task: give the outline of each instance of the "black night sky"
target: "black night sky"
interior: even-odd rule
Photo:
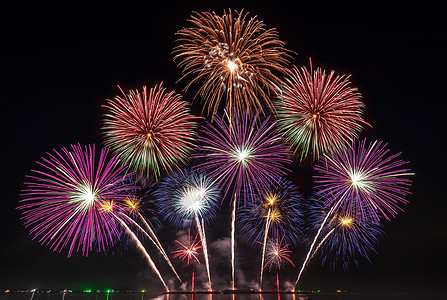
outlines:
[[[335,271],[315,260],[309,266],[301,281],[302,289],[412,291],[429,290],[446,291],[446,261],[447,229],[445,185],[445,101],[447,28],[439,18],[441,7],[424,7],[372,2],[368,5],[295,1],[293,5],[283,0],[264,2],[232,1],[136,2],[72,3],[66,5],[15,3],[3,8],[0,13],[1,60],[2,162],[0,233],[0,290],[24,288],[55,289],[102,289],[106,288],[164,290],[141,256],[133,247],[123,245],[115,247],[108,253],[93,253],[86,258],[77,253],[67,260],[67,252],[56,253],[32,240],[25,228],[16,209],[25,176],[45,152],[79,143],[100,145],[99,128],[104,100],[119,94],[118,84],[125,90],[151,86],[163,80],[165,86],[181,92],[185,82],[176,83],[182,74],[171,54],[176,31],[189,24],[185,21],[193,11],[214,11],[221,13],[223,9],[244,9],[278,30],[280,39],[287,43],[286,48],[296,52],[292,64],[308,66],[310,56],[314,65],[336,70],[340,74],[352,74],[351,82],[360,89],[365,104],[364,117],[374,127],[364,131],[360,136],[387,141],[393,152],[403,152],[402,158],[410,162],[415,175],[410,202],[396,219],[385,223],[385,233],[376,249],[379,255],[371,255],[372,263],[365,262],[347,272]],[[246,282],[256,280],[259,259],[241,239],[238,257]],[[225,282],[225,276],[229,276],[229,264],[221,257],[210,263],[216,281]],[[291,168],[307,190],[312,188],[311,170],[295,165]],[[166,225],[160,228],[160,238],[167,249],[172,248],[175,231]],[[209,241],[217,241],[229,236],[229,230],[213,230],[210,225]],[[280,275],[283,280],[295,281],[298,270],[287,266]],[[293,261],[298,265],[303,261],[305,247],[294,247]],[[274,273],[267,273],[267,284],[273,288]],[[201,106],[198,98],[192,105],[198,114]],[[181,94],[192,101],[193,90]],[[188,271],[177,264],[186,279]],[[227,222],[227,217],[221,217],[220,221]],[[163,272],[171,274],[166,267]]]

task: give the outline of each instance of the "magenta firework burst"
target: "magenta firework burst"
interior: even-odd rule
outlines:
[[[215,127],[208,122],[201,131],[202,135],[198,137],[199,144],[199,152],[196,157],[205,159],[198,165],[199,169],[207,171],[208,175],[217,180],[224,193],[224,197],[233,186],[235,195],[240,195],[241,189],[245,187],[251,193],[255,190],[261,190],[262,184],[287,173],[284,164],[291,161],[286,157],[290,154],[280,135],[276,130],[276,124],[268,117],[262,122],[258,121],[258,114],[251,115],[247,113],[233,114],[230,118],[226,112],[227,119],[215,117]],[[261,123],[257,127],[257,122]]]
[[[187,102],[182,100],[181,96],[173,91],[167,92],[161,83],[148,91],[144,86],[142,92],[130,90],[127,95],[123,92],[124,97],[117,96],[104,105],[108,112],[104,115],[104,124],[102,128],[106,146],[110,146],[113,152],[118,153],[127,164],[134,170],[144,175],[153,177],[157,179],[163,171],[170,171],[177,168],[186,162],[194,141],[197,126],[196,117],[192,116]]]
[[[73,145],[71,149],[64,148],[60,151],[55,150],[37,162],[42,170],[32,170],[32,175],[27,176],[29,181],[25,182],[26,188],[22,190],[22,205],[17,208],[22,211],[25,226],[29,228],[31,235],[41,243],[49,245],[52,250],[61,252],[63,248],[69,247],[68,256],[74,251],[82,251],[82,254],[87,256],[94,246],[98,251],[102,251],[108,246],[113,244],[115,238],[119,237],[121,230],[119,225],[109,214],[104,212],[104,207],[113,202],[120,203],[124,201],[126,194],[134,191],[135,187],[125,184],[126,172],[127,167],[119,164],[119,158],[115,156],[108,158],[108,149],[102,149],[98,158],[95,154],[95,146],[87,146]]]
[[[318,185],[320,195],[330,195],[325,202],[326,207],[330,206],[332,211],[341,214],[367,216],[371,215],[376,221],[380,215],[388,219],[395,216],[401,210],[400,205],[408,202],[404,197],[410,193],[411,180],[405,177],[412,174],[409,169],[402,167],[408,163],[399,159],[400,153],[390,154],[386,143],[379,141],[368,143],[364,140],[360,142],[354,142],[348,147],[329,155],[325,155],[315,169],[318,173],[315,178]]]
[[[361,96],[357,89],[350,86],[349,76],[336,76],[334,70],[328,75],[320,67],[313,71],[311,63],[309,72],[306,67],[298,68],[294,66],[289,72],[284,84],[282,94],[274,103],[277,114],[279,127],[290,144],[294,152],[299,154],[301,161],[310,156],[312,161],[318,160],[321,154],[333,151],[344,147],[346,143],[357,137],[362,128],[362,124],[367,124],[362,117],[362,109],[365,105],[360,101]]]

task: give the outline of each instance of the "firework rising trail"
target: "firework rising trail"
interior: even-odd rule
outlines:
[[[234,199],[233,203],[233,207],[231,217],[231,256],[232,276],[232,280],[231,285],[233,290],[235,287],[235,229],[236,209],[236,199]],[[236,193],[235,196],[236,198]]]
[[[112,100],[108,99],[104,107],[108,110],[104,115],[102,130],[105,145],[110,147],[112,151],[120,155],[133,170],[145,175],[150,175],[158,179],[162,172],[169,172],[185,164],[192,148],[196,133],[197,117],[192,116],[187,102],[181,99],[181,95],[177,94],[173,91],[167,92],[161,83],[148,91],[144,86],[142,92],[130,90],[127,95],[121,90],[124,97],[117,96]]]
[[[326,224],[327,220],[330,215],[334,210],[334,205],[326,215],[321,224],[314,238],[310,248],[303,263],[299,273],[296,281],[295,282],[295,289],[297,285],[306,266],[310,258],[310,257],[318,238],[319,237],[324,225]]]
[[[389,154],[390,150],[387,148],[387,144],[380,141],[376,141],[368,144],[364,140],[359,142],[353,142],[351,146],[345,149],[323,157],[320,165],[314,166],[317,173],[314,177],[319,189],[319,195],[329,195],[324,204],[328,207],[332,207],[338,213],[371,218],[378,224],[380,215],[389,220],[389,216],[394,217],[402,210],[399,205],[409,202],[403,197],[410,193],[411,180],[404,178],[409,175],[415,175],[410,170],[401,166],[409,163],[399,159],[400,153],[394,154]]]
[[[195,214],[195,219],[199,235],[202,243],[205,261],[205,264],[207,271],[209,286],[209,290],[212,290],[211,279],[210,275],[209,258],[207,247],[207,242],[204,228],[203,223],[203,218],[201,222],[197,214]]]
[[[22,211],[22,218],[26,227],[30,228],[30,232],[40,243],[49,245],[52,250],[61,252],[63,248],[68,247],[68,258],[75,251],[82,250],[82,254],[87,256],[95,244],[98,251],[102,251],[113,244],[115,239],[119,239],[120,231],[114,219],[107,215],[100,212],[101,203],[104,199],[113,200],[120,202],[124,201],[126,193],[132,193],[137,187],[126,184],[125,180],[130,174],[125,173],[127,167],[120,164],[118,156],[108,157],[108,149],[101,149],[99,157],[96,156],[94,144],[83,147],[79,145],[72,145],[71,149],[63,148],[59,151],[48,153],[37,162],[42,170],[32,170],[32,175],[27,176],[26,188],[22,190],[22,205],[17,208]]]
[[[232,186],[234,190],[234,201],[240,194],[242,188],[247,188],[251,194],[261,189],[263,183],[267,182],[286,174],[285,164],[291,161],[285,157],[290,154],[280,135],[276,130],[275,123],[271,123],[269,116],[257,126],[258,114],[251,115],[247,113],[235,114],[230,117],[226,111],[227,120],[215,117],[215,126],[209,123],[204,126],[198,139],[200,143],[198,148],[199,153],[194,156],[204,160],[196,167],[200,170],[207,171],[209,176],[218,182],[224,193],[223,200]],[[244,193],[244,205],[246,202],[246,197]]]
[[[358,133],[363,129],[363,124],[370,125],[362,119],[362,111],[364,104],[360,101],[361,95],[356,88],[350,87],[349,76],[336,76],[333,70],[328,76],[325,71],[320,68],[313,70],[311,63],[309,72],[306,67],[298,68],[294,66],[292,70],[288,70],[288,76],[285,81],[282,93],[274,103],[278,121],[278,126],[285,136],[294,152],[299,154],[301,161],[310,156],[312,161],[318,161],[320,155],[344,148],[346,143],[358,137]]]
[[[335,228],[332,228],[324,237],[315,249],[311,256],[309,260],[311,260],[315,255],[321,247],[322,245],[327,239],[335,230]]]
[[[260,287],[262,287],[262,283],[264,266],[265,255],[267,240],[270,222],[271,210],[269,207],[267,215],[267,220],[265,224],[264,235],[262,246],[261,266],[260,271]]]
[[[208,114],[216,114],[222,98],[226,101],[225,105],[232,114],[234,110],[240,112],[246,110],[250,112],[262,111],[265,106],[271,109],[270,96],[278,94],[281,81],[278,76],[284,74],[290,58],[289,51],[284,48],[285,43],[278,39],[278,32],[274,29],[267,29],[264,23],[255,17],[248,17],[248,13],[230,11],[223,11],[223,16],[207,12],[195,13],[189,21],[193,27],[180,29],[177,33],[177,46],[173,49],[174,60],[179,59],[179,65],[183,70],[182,80],[188,77],[192,78],[185,88],[186,91],[194,82],[203,83],[197,93],[203,100]]]
[[[149,232],[149,233],[151,236],[154,243],[159,250],[162,254],[162,255],[165,259],[175,274],[177,278],[181,283],[182,281],[179,276],[171,262],[169,258],[159,240],[152,229],[147,222],[143,217],[140,212],[137,212],[138,214],[139,219],[141,220],[145,227]]]
[[[138,248],[145,257],[148,263],[159,278],[162,283],[164,286],[167,292],[169,292],[169,288],[167,286],[155,264],[141,242],[136,235],[122,219],[113,212],[115,209],[113,202],[109,201],[111,202],[106,203],[108,202],[103,203],[103,208],[102,206],[103,211],[112,215],[122,226],[124,228],[126,232],[132,239],[136,244]]]

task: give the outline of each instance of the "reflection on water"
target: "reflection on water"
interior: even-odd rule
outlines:
[[[77,293],[68,293],[66,294],[58,292],[38,292],[34,293],[30,292],[24,292],[22,293],[0,293],[0,300],[398,300],[403,299],[407,300],[438,299],[447,299],[446,294],[417,294],[405,293],[383,294],[370,294],[364,293],[360,294],[352,293],[321,293],[299,294],[239,294],[235,295],[227,294],[177,294],[165,295],[146,293]]]

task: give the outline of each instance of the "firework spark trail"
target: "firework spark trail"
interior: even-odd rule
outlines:
[[[335,230],[336,229],[335,227],[331,229],[325,236],[321,241],[317,247],[316,247],[309,260],[311,260],[315,255],[321,246],[326,240]]]
[[[138,214],[147,226],[146,227],[150,230],[151,234],[150,236],[137,222],[136,222],[131,218],[125,215],[128,220],[133,224],[144,234],[148,237],[151,242],[155,245],[162,255],[180,282],[183,283],[182,281],[168,257],[162,246],[153,232],[147,223],[142,217],[139,212]]]
[[[209,285],[209,289],[212,290],[211,279],[210,275],[209,260],[207,248],[206,237],[204,230],[204,227],[201,226],[203,225],[202,223],[199,219],[196,213],[195,215],[195,219],[199,235],[202,242],[202,247],[205,259],[205,263],[207,271]]]
[[[137,213],[140,219],[141,220],[151,236],[157,247],[162,254],[165,259],[173,271],[180,282],[182,282],[182,281],[177,273],[165,251],[160,242],[155,234],[152,229],[147,222],[142,216],[139,211]]]
[[[167,292],[169,292],[169,288],[167,286],[155,264],[138,238],[135,234],[136,233],[132,232],[125,222],[115,214],[112,212],[110,212],[120,223],[125,229],[126,231],[137,245],[137,246],[146,258],[149,264],[157,275],[164,286]]]
[[[234,194],[233,208],[232,212],[231,225],[231,256],[232,276],[232,280],[231,284],[233,290],[235,287],[235,226],[236,206],[236,194]]]
[[[313,241],[309,250],[303,263],[297,279],[295,283],[295,289],[297,285],[304,270],[306,265],[307,265],[308,261],[310,258],[310,254],[312,253],[313,249],[314,246],[328,218],[332,213],[333,212],[336,205],[334,205],[330,210],[322,222]],[[341,201],[342,198],[341,197],[339,201]]]
[[[265,254],[267,239],[270,222],[270,217],[271,209],[269,208],[267,216],[267,221],[266,221],[264,237],[263,242],[262,257],[261,261],[260,278],[260,288],[262,288],[263,271],[264,267]]]

